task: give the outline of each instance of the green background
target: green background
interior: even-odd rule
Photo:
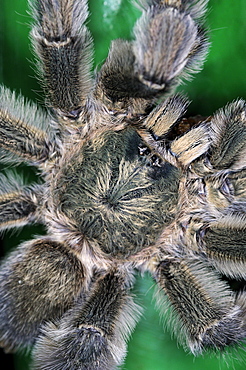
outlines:
[[[210,54],[202,72],[189,84],[182,86],[181,90],[185,91],[192,101],[189,111],[190,115],[202,114],[211,115],[215,110],[238,97],[246,98],[246,75],[245,71],[246,53],[245,37],[246,33],[246,0],[210,0],[207,24],[210,31],[211,47]],[[184,352],[171,337],[170,333],[164,328],[152,301],[152,296],[154,289],[152,281],[146,277],[137,279],[136,289],[141,303],[145,309],[144,314],[130,340],[128,355],[123,369],[132,370],[174,370],[179,369],[184,370],[207,369],[220,370],[229,369],[242,370],[246,368],[246,357],[243,352],[233,353],[225,359],[207,355],[197,358]],[[27,13],[27,0],[0,0],[0,83],[4,83],[8,87],[21,93],[28,98],[43,103],[42,91],[35,78],[34,65],[29,61],[33,59],[28,38],[30,19]],[[139,15],[139,11],[134,8],[128,0],[89,0],[91,14],[88,25],[95,39],[95,67],[99,66],[107,54],[110,40],[118,37],[130,38],[132,25]],[[6,233],[3,238],[2,247],[2,253],[12,248],[22,241],[30,238],[34,235],[43,231],[40,226],[25,228],[17,233]],[[14,369],[27,370],[28,359],[18,355],[14,357]],[[28,169],[30,181],[34,178],[36,172]],[[12,360],[11,355],[5,355],[10,364]],[[7,365],[6,369],[11,369],[11,365]]]

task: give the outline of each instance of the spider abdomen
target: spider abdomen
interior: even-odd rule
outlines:
[[[160,167],[151,166],[150,161],[139,154],[139,146],[142,140],[133,128],[119,131],[113,131],[101,134],[101,137],[87,144],[69,160],[68,164],[64,168],[57,184],[58,188],[63,189],[59,192],[59,201],[63,213],[75,223],[77,229],[87,238],[96,242],[105,253],[115,256],[127,256],[135,253],[154,242],[165,224],[169,224],[173,217],[172,210],[177,202],[179,171],[168,163],[162,163]]]

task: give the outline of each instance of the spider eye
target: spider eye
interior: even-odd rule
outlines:
[[[151,156],[151,160],[152,166],[161,167],[162,161],[162,159],[158,156],[154,154],[154,155]]]
[[[138,147],[138,151],[140,156],[143,157],[147,157],[149,161],[149,165],[153,166],[154,167],[161,167],[161,166],[163,163],[163,161],[161,157],[156,154],[151,154],[151,152],[150,148],[149,148],[143,144],[139,143],[141,144]]]
[[[149,155],[151,151],[150,150],[148,147],[143,145],[144,144],[139,144],[138,148],[139,154],[140,156]]]

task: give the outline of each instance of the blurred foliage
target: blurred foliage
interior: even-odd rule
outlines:
[[[210,54],[202,72],[190,83],[180,88],[188,95],[192,101],[189,112],[190,115],[202,114],[211,115],[215,110],[238,97],[246,98],[246,74],[244,69],[246,58],[246,47],[245,43],[246,27],[246,0],[211,0],[207,23],[210,30],[211,48]],[[132,337],[129,344],[129,352],[123,369],[128,370],[174,370],[178,369],[201,370],[209,369],[218,370],[230,369],[241,370],[245,369],[246,358],[241,352],[228,356],[227,360],[207,355],[195,359],[177,346],[175,339],[171,339],[170,333],[164,329],[157,312],[152,301],[153,284],[149,277],[142,279],[137,279],[136,289],[141,303],[145,308],[145,312]],[[31,21],[30,17],[27,13],[27,0],[0,0],[1,9],[0,18],[0,82],[31,99],[41,102],[43,101],[42,91],[35,78],[35,63],[31,63],[34,59],[31,53],[28,37]],[[95,41],[95,68],[98,68],[107,54],[111,39],[119,37],[130,39],[132,26],[139,15],[139,10],[133,7],[129,0],[89,0],[91,14],[88,24]],[[27,227],[16,234],[8,233],[4,239],[4,246],[6,250],[42,231],[39,227]],[[17,355],[13,369],[18,370],[27,370],[27,359]],[[27,169],[30,179],[34,176],[31,169]],[[12,369],[11,365],[7,365],[8,370]],[[10,360],[9,354],[5,359]]]

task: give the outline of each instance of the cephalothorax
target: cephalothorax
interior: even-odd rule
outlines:
[[[182,344],[196,354],[208,349],[221,350],[244,341],[246,336],[246,296],[244,291],[231,289],[230,279],[245,281],[246,203],[246,103],[241,100],[235,101],[206,120],[202,120],[185,132],[180,128],[188,103],[186,98],[172,93],[182,79],[200,70],[207,53],[208,43],[202,20],[206,10],[207,0],[140,0],[143,16],[135,24],[133,41],[113,41],[107,60],[93,79],[91,72],[92,39],[85,23],[88,13],[86,0],[32,0],[31,5],[34,21],[31,35],[45,89],[48,114],[41,111],[33,104],[28,105],[5,88],[1,88],[0,111],[0,142],[2,159],[11,163],[23,161],[38,166],[43,182],[28,186],[10,173],[2,174],[0,184],[0,228],[5,229],[36,222],[46,225],[47,235],[27,242],[20,246],[2,262],[0,274],[0,344],[11,351],[33,346],[33,369],[80,370],[109,370],[121,365],[126,353],[126,341],[140,315],[140,310],[131,295],[135,271],[149,271],[157,283],[160,309],[164,311],[169,308],[176,322],[174,330]]]

